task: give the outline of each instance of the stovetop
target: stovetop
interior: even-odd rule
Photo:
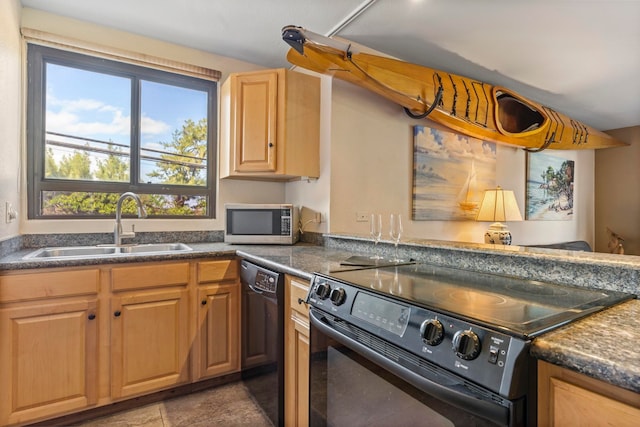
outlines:
[[[527,339],[586,315],[626,300],[632,299],[633,295],[620,292],[590,289],[469,271],[426,264],[413,264],[333,272],[330,277],[358,287],[421,307],[451,315],[461,319]]]

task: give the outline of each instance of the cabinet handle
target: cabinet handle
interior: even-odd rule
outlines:
[[[115,311],[114,314],[115,317],[119,317],[121,315],[121,311],[117,310],[119,311]]]
[[[268,142],[268,147],[272,148],[274,145],[274,144],[270,142],[269,144]]]
[[[96,316],[96,315],[92,313],[88,315],[88,319],[90,320],[94,320]]]
[[[305,304],[306,306],[306,302],[301,298],[298,298],[298,304]]]
[[[201,302],[201,305],[204,306],[208,303],[207,302],[204,298]]]

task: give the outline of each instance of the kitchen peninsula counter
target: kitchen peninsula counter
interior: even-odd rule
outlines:
[[[640,393],[640,348],[631,344],[640,342],[640,302],[636,299],[618,305],[545,334],[535,339],[530,352],[537,358],[564,367],[630,390]],[[0,258],[0,270],[16,270],[105,264],[219,257],[240,256],[278,271],[309,280],[314,272],[324,273],[347,268],[339,264],[350,256],[370,254],[371,244],[364,239],[346,239],[329,237],[323,246],[300,244],[293,246],[229,245],[221,242],[209,243],[187,243],[194,251],[171,254],[135,255],[77,259],[22,259],[35,249],[18,250]],[[482,261],[486,272],[511,275],[517,270],[537,279],[559,282],[558,275],[578,277],[585,268],[597,269],[598,265],[591,262],[589,253],[581,256],[588,261],[576,263],[575,258],[559,266],[557,253],[548,253],[543,250],[532,252],[530,257],[514,249],[515,256],[494,251],[486,245],[421,245],[417,243],[402,245],[402,255],[420,261],[449,266],[453,262],[460,268],[478,270],[476,263]],[[615,282],[611,285],[614,289],[638,294],[638,280],[620,287]],[[624,276],[637,278],[638,270],[632,264],[622,266]],[[618,263],[605,257],[601,267],[605,274]],[[554,261],[555,267],[548,275],[538,272],[549,260]],[[382,244],[380,250],[383,255],[390,255],[393,248],[390,244]],[[503,256],[502,263],[490,265],[497,255]],[[578,274],[571,268],[576,267]]]

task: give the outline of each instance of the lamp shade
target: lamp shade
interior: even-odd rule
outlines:
[[[517,204],[513,191],[509,190],[504,190],[498,186],[496,189],[486,190],[478,212],[476,217],[476,221],[504,222],[511,221],[522,221],[522,217]]]

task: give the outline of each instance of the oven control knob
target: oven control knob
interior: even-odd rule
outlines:
[[[431,346],[435,346],[439,344],[443,341],[444,335],[444,328],[441,322],[436,319],[431,319],[423,322],[420,328],[420,331],[423,342]]]
[[[318,298],[322,300],[326,299],[329,295],[331,290],[331,288],[328,283],[324,282],[318,284],[315,290],[315,292]]]
[[[338,306],[344,303],[346,298],[346,294],[344,289],[342,288],[336,288],[330,291],[330,299],[334,305]]]
[[[470,330],[465,331],[458,331],[454,334],[452,342],[453,346],[453,349],[458,357],[465,360],[471,360],[476,358],[480,354],[481,345],[479,337],[473,332]]]

